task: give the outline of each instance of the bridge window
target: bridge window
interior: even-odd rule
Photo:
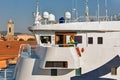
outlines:
[[[50,45],[51,41],[51,36],[40,36],[41,42],[42,43],[49,43]]]
[[[93,37],[88,37],[88,44],[93,44]]]
[[[103,44],[103,37],[98,37],[97,42],[99,44]]]
[[[82,36],[76,36],[74,37],[75,41],[75,42],[82,43]]]
[[[111,70],[111,75],[117,75],[117,67],[112,67]]]
[[[47,61],[45,67],[56,67],[67,68],[68,66],[67,62],[65,61]]]

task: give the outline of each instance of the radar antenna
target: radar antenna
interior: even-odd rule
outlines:
[[[35,20],[35,24],[38,25],[38,23],[39,25],[41,18],[42,20],[41,15],[39,15],[38,6],[38,0],[36,0],[36,9]]]

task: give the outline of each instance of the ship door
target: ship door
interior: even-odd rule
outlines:
[[[58,44],[60,46],[65,46],[63,47],[67,46],[67,45],[69,41],[70,35],[71,37],[72,35],[73,39],[76,34],[76,32],[56,32],[55,39],[55,44]]]

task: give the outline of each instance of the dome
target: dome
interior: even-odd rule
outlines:
[[[49,21],[55,21],[55,16],[52,14],[50,14],[49,17]]]
[[[65,15],[65,16],[66,19],[70,19],[71,17],[71,13],[70,12],[66,12]]]
[[[9,23],[13,23],[14,25],[14,23],[11,18],[8,22]]]
[[[44,12],[43,15],[44,18],[47,19],[49,18],[49,13],[48,12]]]

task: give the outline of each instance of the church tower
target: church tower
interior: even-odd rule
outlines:
[[[14,23],[11,19],[8,21],[7,30],[7,35],[14,35]]]
[[[7,34],[5,38],[7,41],[12,41],[16,39],[16,37],[14,35],[14,23],[11,19],[8,21],[7,28]]]

